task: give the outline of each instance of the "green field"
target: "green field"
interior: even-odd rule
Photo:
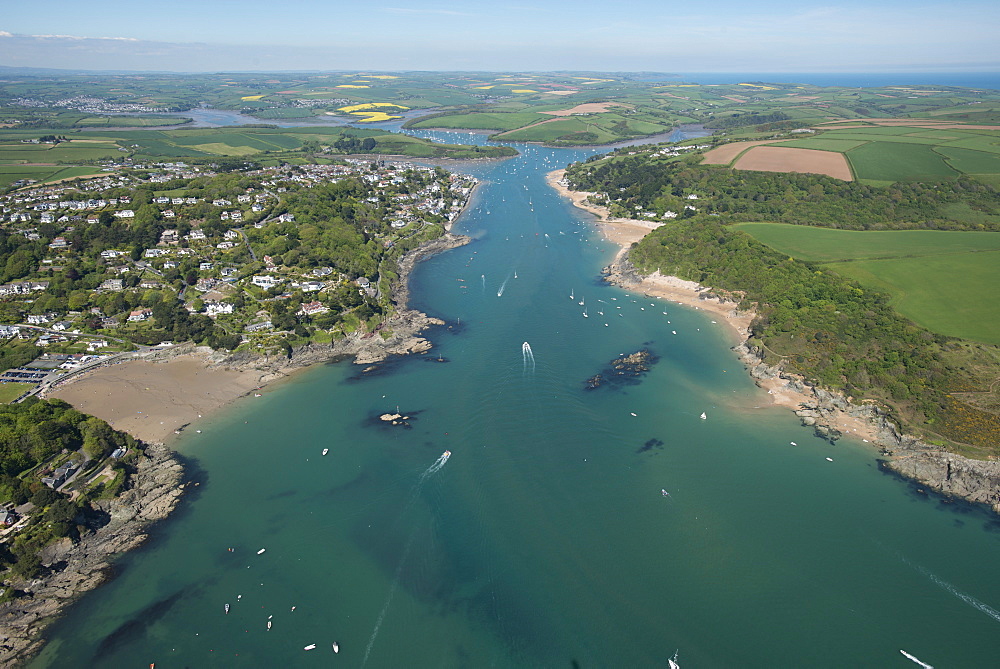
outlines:
[[[828,266],[841,275],[852,278],[865,285],[892,294],[892,305],[903,315],[933,332],[1000,346],[1000,303],[995,299],[995,291],[988,290],[988,286],[1000,286],[1000,251],[879,260],[845,262]]]
[[[6,404],[18,398],[24,392],[35,386],[35,384],[25,383],[10,382],[8,383],[0,383],[0,404]]]
[[[782,253],[802,260],[820,263],[825,268],[891,295],[893,305],[900,313],[933,332],[971,340],[1000,345],[1000,304],[986,287],[1000,285],[1000,233],[987,232],[917,231],[850,231],[770,223],[747,223],[735,226]]]
[[[440,116],[412,123],[408,127],[419,128],[477,129],[502,131],[518,128],[551,118],[543,114],[514,112],[504,113],[477,113]]]
[[[957,177],[959,173],[947,164],[943,156],[935,152],[932,145],[921,144],[875,141],[850,150],[845,154],[859,180],[880,180],[889,181],[912,180],[932,180]]]
[[[734,226],[775,249],[797,259],[813,262],[834,262],[838,261],[883,258],[893,258],[1000,250],[1000,232],[960,232],[929,230],[876,231],[856,231],[773,223],[742,223]]]

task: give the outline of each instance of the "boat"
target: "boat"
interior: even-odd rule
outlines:
[[[446,450],[442,455],[441,457],[445,459],[449,458],[451,456],[451,452],[450,450]]]
[[[700,418],[703,419],[707,419],[707,416],[705,412],[703,412],[700,414]]]
[[[670,493],[664,489],[661,489],[661,495],[665,497],[669,497],[670,495]]]
[[[269,620],[267,622],[267,629],[270,630],[272,626],[272,622],[273,621]]]
[[[325,456],[328,454],[329,450],[328,448],[324,448],[322,452],[322,455]]]
[[[224,605],[225,613],[228,614],[230,610],[230,604],[227,603]]]
[[[304,647],[304,650],[308,651],[312,650],[316,648],[316,644],[314,643],[312,644],[310,644]]]
[[[339,646],[337,642],[333,642],[332,645],[332,649],[334,653],[339,653]]]
[[[266,549],[264,548],[263,548],[257,551],[258,556],[259,555],[264,553]]]

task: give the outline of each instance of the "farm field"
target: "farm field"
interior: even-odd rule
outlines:
[[[739,157],[732,167],[736,169],[776,172],[791,172],[821,174],[847,181],[854,179],[849,165],[843,153],[802,148],[787,148],[781,145],[775,146],[755,146]]]
[[[490,147],[478,150],[461,145],[445,145],[382,130],[353,128],[344,126],[313,126],[298,128],[192,128],[168,130],[125,130],[102,132],[77,132],[69,142],[32,144],[15,141],[20,135],[6,129],[0,129],[0,189],[25,179],[43,183],[81,176],[102,173],[102,164],[82,165],[78,163],[122,158],[127,155],[140,160],[153,160],[183,158],[206,161],[222,157],[301,161],[301,151],[308,143],[318,152],[322,146],[331,147],[331,155],[358,153],[357,143],[366,138],[374,139],[376,151],[416,157],[498,157],[511,154],[512,148]]]
[[[1000,346],[1000,304],[994,298],[993,292],[983,288],[1000,285],[1000,251],[985,252],[883,260],[851,261],[828,266],[832,270],[865,285],[891,294],[894,308],[912,321],[934,332],[951,336]]]
[[[802,137],[780,143],[786,147],[822,150],[843,153],[849,161],[856,177],[863,182],[879,185],[905,180],[926,180],[955,178],[962,174],[973,175],[990,184],[992,175],[1000,174],[1000,130],[981,129],[951,125],[947,127],[921,127],[918,120],[896,120],[892,125],[881,125],[841,127],[828,125],[814,127],[820,131],[816,136]],[[719,152],[730,145],[725,145],[709,153]]]
[[[894,308],[918,324],[940,334],[1000,345],[1000,303],[993,299],[990,292],[971,288],[1000,285],[1000,234],[991,232],[915,231],[849,231],[770,223],[747,223],[734,226],[779,251],[801,260],[821,263],[824,268],[891,295]]]

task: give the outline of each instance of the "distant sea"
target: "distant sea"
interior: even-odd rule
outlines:
[[[658,79],[653,76],[643,79],[649,81],[680,81],[704,84],[718,84],[737,83],[749,81],[762,81],[784,83],[803,83],[821,86],[876,87],[895,85],[932,85],[995,89],[1000,90],[1000,72],[937,72],[875,73],[716,73],[684,73],[674,77]]]

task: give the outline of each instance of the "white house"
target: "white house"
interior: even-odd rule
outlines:
[[[282,283],[283,279],[270,275],[254,275],[251,280],[252,284],[262,288],[269,289]]]

